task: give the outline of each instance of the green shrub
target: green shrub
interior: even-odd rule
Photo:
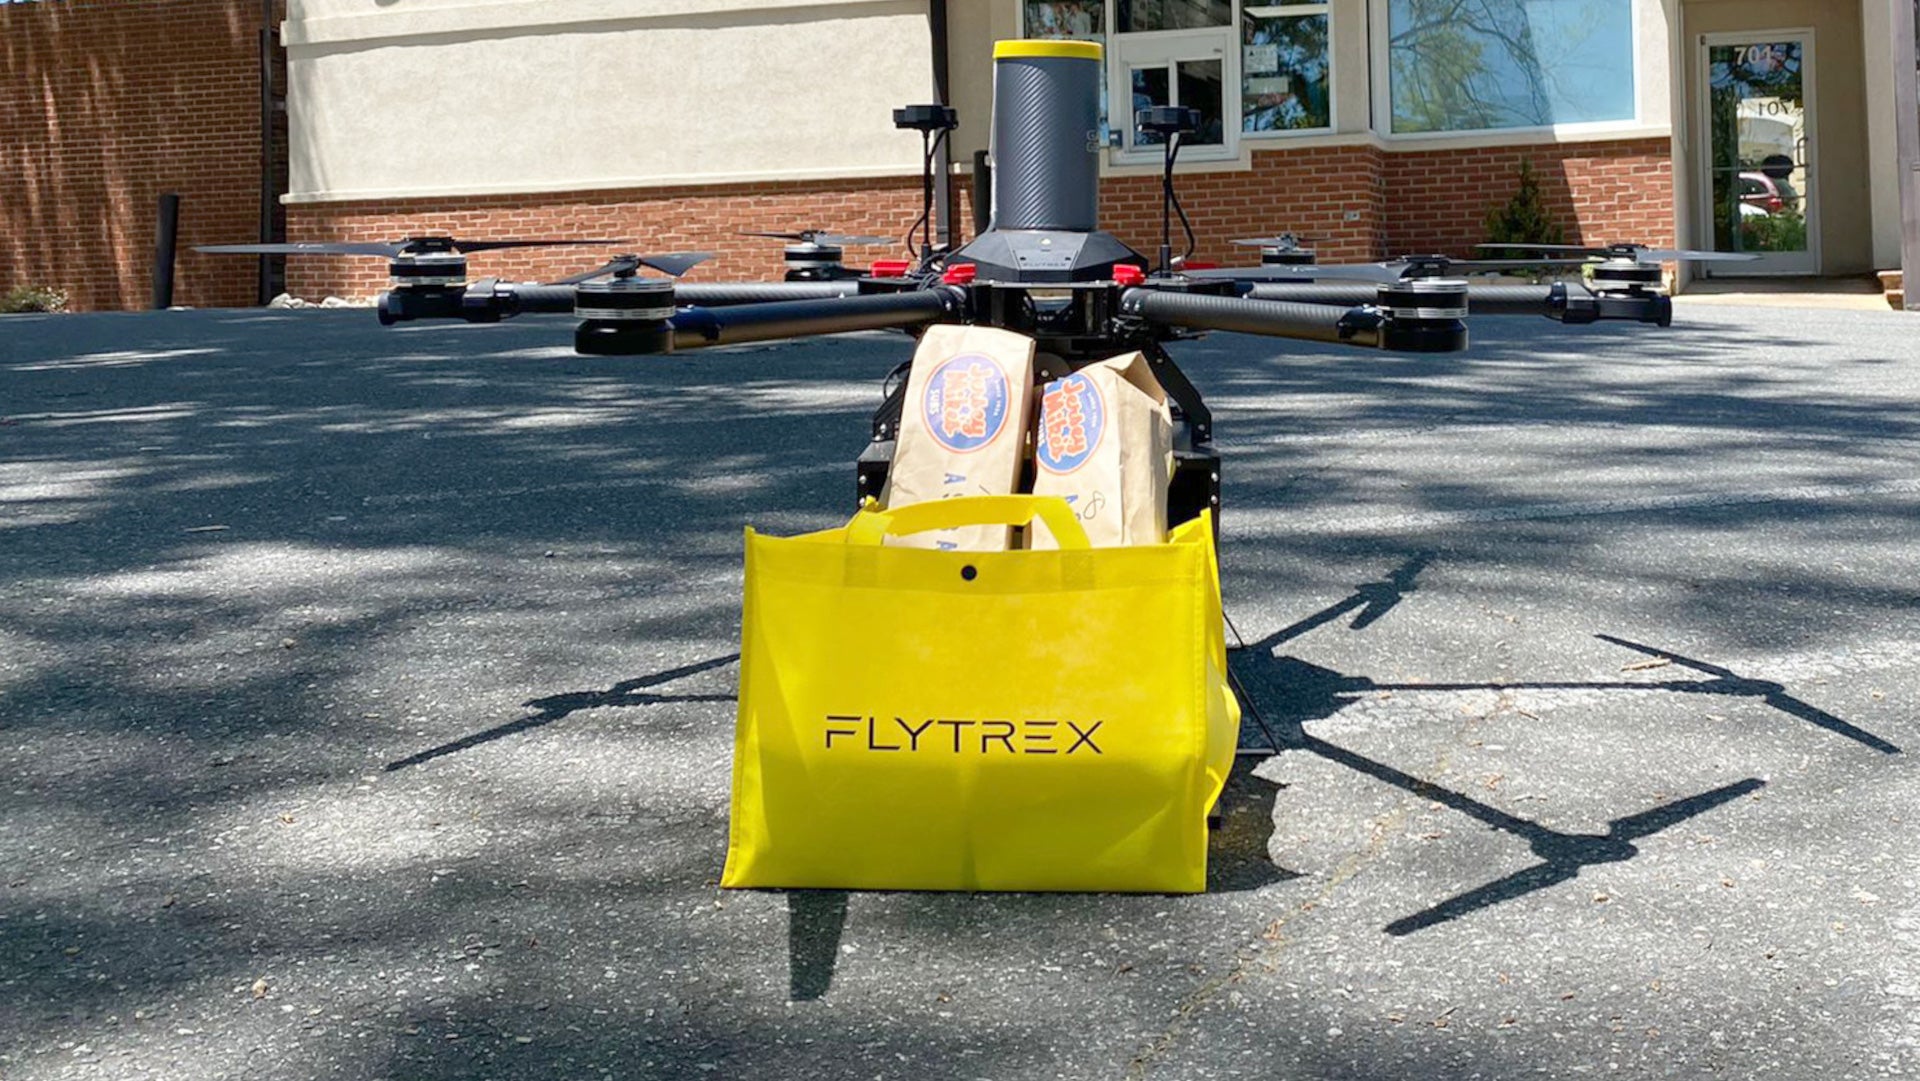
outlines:
[[[64,291],[52,288],[20,286],[0,294],[0,313],[51,312],[63,312],[68,310],[69,297]]]
[[[1496,204],[1488,210],[1484,223],[1489,243],[1526,243],[1559,244],[1564,242],[1564,229],[1552,217],[1541,196],[1540,187],[1529,160],[1522,158],[1519,168],[1519,184],[1515,194],[1503,205]]]
[[[1792,252],[1807,250],[1807,224],[1804,216],[1795,211],[1783,210],[1767,216],[1755,216],[1742,219],[1743,250],[1753,252]]]

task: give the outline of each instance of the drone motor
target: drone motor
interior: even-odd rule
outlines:
[[[1657,289],[1662,283],[1662,269],[1659,263],[1642,261],[1629,257],[1613,257],[1591,265],[1590,280],[1596,293],[1632,293]]]
[[[575,335],[576,352],[591,355],[625,355],[648,352],[663,352],[671,348],[672,330],[669,321],[675,313],[675,287],[672,278],[643,277],[631,273],[580,283],[575,290],[574,315],[581,320]]]
[[[1316,264],[1316,254],[1310,249],[1275,247],[1261,248],[1261,264],[1265,266],[1307,266]]]
[[[1420,277],[1378,286],[1376,305],[1392,317],[1382,335],[1382,346],[1393,350],[1417,352],[1453,352],[1466,348],[1468,332],[1464,320],[1468,313],[1468,283],[1462,279]]]
[[[461,288],[467,282],[467,259],[463,254],[453,251],[439,252],[403,252],[393,257],[388,266],[391,287],[395,289],[426,288]]]
[[[843,248],[812,241],[804,241],[786,245],[783,249],[783,259],[787,280],[806,280],[801,275],[819,271],[846,272]]]
[[[806,229],[792,232],[765,231],[745,231],[741,235],[788,240],[783,250],[784,280],[790,282],[846,281],[861,278],[863,273],[847,267],[844,262],[844,249],[849,246],[884,246],[896,243],[896,238],[882,236],[842,234],[824,230]]]

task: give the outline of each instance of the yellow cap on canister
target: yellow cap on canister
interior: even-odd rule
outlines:
[[[1011,39],[995,42],[994,59],[1015,58],[1072,58],[1099,61],[1103,55],[1102,46],[1095,42],[1060,39]]]

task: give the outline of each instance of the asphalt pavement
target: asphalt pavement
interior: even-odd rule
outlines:
[[[381,329],[361,310],[0,317],[0,1078],[1073,1078],[1915,1077],[1920,1066],[1920,320],[1903,313],[1692,305],[1671,330],[1482,317],[1467,354],[1424,358],[1218,334],[1175,351],[1213,406],[1225,462],[1224,590],[1245,648],[1232,660],[1280,753],[1242,759],[1213,842],[1209,892],[1187,897],[720,891],[738,644],[741,526],[788,533],[838,523],[853,508],[853,457],[904,338],[875,334],[657,358],[580,358],[565,319]]]

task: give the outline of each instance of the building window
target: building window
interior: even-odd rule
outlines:
[[[1025,0],[1023,25],[1024,37],[1031,39],[1066,39],[1090,41],[1106,45],[1105,20],[1106,0]],[[1109,94],[1107,81],[1102,79],[1099,110],[1101,143],[1109,146],[1114,140],[1114,134],[1109,123]]]
[[[1116,0],[1118,29],[1121,33],[1197,29],[1230,26],[1233,18],[1233,0]]]
[[[1634,0],[1387,0],[1387,61],[1392,133],[1466,131],[1636,120]]]
[[[1029,38],[1067,38],[1099,42],[1105,46],[1109,76],[1102,92],[1102,128],[1107,130],[1111,95],[1125,95],[1135,110],[1151,104],[1181,104],[1199,109],[1202,129],[1184,140],[1198,159],[1237,154],[1237,137],[1272,138],[1331,128],[1330,14],[1328,0],[1301,0],[1291,3],[1256,3],[1232,0],[1022,0],[1022,31]],[[1131,124],[1112,128],[1108,141],[1125,161],[1161,142],[1149,133],[1130,131]]]
[[[1255,134],[1330,127],[1328,9],[1325,3],[1248,5],[1243,9],[1241,71],[1241,128],[1244,133]]]
[[[1023,35],[1031,39],[1061,38],[1105,42],[1105,0],[1026,0]]]

